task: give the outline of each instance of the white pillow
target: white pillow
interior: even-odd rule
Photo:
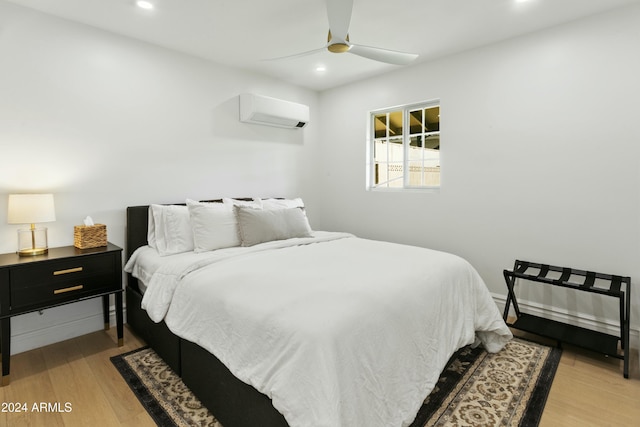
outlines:
[[[241,200],[229,198],[223,198],[223,203],[227,204],[233,207],[234,206],[250,207],[256,209],[262,209],[262,202],[260,198],[255,198],[250,201]]]
[[[153,206],[155,205],[150,205],[148,211],[148,223],[147,242],[149,246],[155,249],[157,248],[156,241],[156,230],[155,219],[153,215]]]
[[[263,209],[268,210],[287,208],[304,208],[304,203],[301,198],[289,199],[275,199],[271,198],[269,199],[259,199],[261,203]]]
[[[150,246],[156,249],[161,256],[168,255],[190,251],[194,250],[194,243],[192,235],[189,212],[186,206],[174,205],[150,205],[149,212],[148,242]]]
[[[187,199],[187,205],[191,221],[191,227],[194,243],[194,252],[203,252],[218,249],[239,246],[240,242],[237,229],[237,223],[232,204],[218,203],[198,202]]]
[[[281,209],[261,210],[244,207],[235,207],[241,246],[252,246],[261,243],[277,240],[282,240],[297,237],[311,237],[311,230],[306,216],[301,208],[289,208]]]

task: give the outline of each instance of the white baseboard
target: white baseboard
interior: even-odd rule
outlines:
[[[104,329],[104,322],[102,312],[96,314],[79,318],[74,318],[66,322],[54,324],[50,326],[12,335],[11,340],[11,355],[20,353],[62,341],[77,337]],[[110,326],[114,328],[116,324],[115,315],[115,306],[110,306],[109,311]],[[126,320],[126,306],[123,310]]]
[[[518,304],[521,311],[534,315],[584,328],[590,329],[616,336],[620,336],[620,326],[619,322],[608,320],[597,319],[593,315],[585,313],[571,313],[552,307],[544,306],[534,302],[518,299]],[[630,348],[640,350],[640,330],[631,328],[630,331]],[[492,296],[499,308],[503,314],[506,303],[506,295],[492,293]],[[510,314],[515,315],[512,305],[510,308]]]

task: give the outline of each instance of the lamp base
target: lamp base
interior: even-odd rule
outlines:
[[[30,249],[25,249],[18,251],[18,255],[21,256],[35,256],[44,254],[48,253],[48,248],[28,248]]]
[[[48,244],[47,227],[37,228],[33,226],[29,229],[22,229],[18,230],[18,248],[17,252],[19,256],[35,256],[45,254],[48,252]]]

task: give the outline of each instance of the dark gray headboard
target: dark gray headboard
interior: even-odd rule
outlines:
[[[131,255],[136,249],[147,244],[148,217],[149,205],[143,206],[135,206],[127,208],[126,229],[126,259],[129,259]]]

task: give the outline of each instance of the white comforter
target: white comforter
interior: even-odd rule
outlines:
[[[235,376],[270,397],[275,408],[283,414],[290,426],[371,427],[407,426],[412,422],[423,401],[435,385],[441,371],[454,351],[478,338],[489,352],[498,351],[512,336],[482,280],[470,264],[454,255],[422,248],[361,239],[346,234],[317,233],[315,238],[295,239],[199,255],[192,263],[183,256],[176,263],[166,262],[150,276],[143,306],[155,322],[163,319],[174,333],[207,349],[225,364]],[[135,255],[125,268],[135,272]]]

